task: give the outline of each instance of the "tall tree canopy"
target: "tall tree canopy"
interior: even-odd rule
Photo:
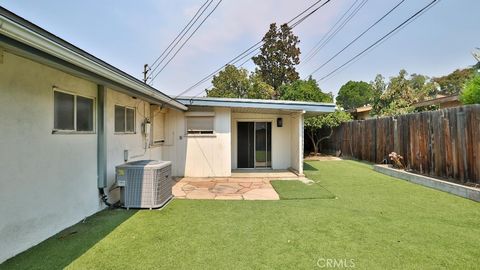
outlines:
[[[272,86],[278,96],[277,92],[282,84],[287,84],[299,79],[299,75],[295,68],[300,62],[300,50],[298,46],[299,41],[298,37],[294,35],[291,28],[286,24],[284,24],[279,27],[273,22],[270,26],[269,30],[262,39],[263,43],[260,54],[252,58],[253,62],[256,64],[259,74],[264,82]]]
[[[381,97],[382,95],[385,91],[387,87],[387,82],[386,84],[385,79],[381,74],[377,74],[374,80],[370,82],[370,84],[372,88],[372,96],[373,94],[372,103],[372,110],[371,114],[376,114],[374,113],[380,111],[382,105],[381,101]]]
[[[408,74],[403,68],[397,76],[391,78],[387,88],[380,97],[377,104],[374,107],[374,113],[378,115],[395,115],[407,113],[412,111],[411,104],[417,100],[414,89],[412,86],[412,82],[407,78]]]
[[[463,69],[458,69],[447,75],[435,78],[432,80],[439,85],[440,89],[440,93],[446,95],[458,94],[464,87],[467,82],[473,77],[475,72],[474,68],[467,68]]]
[[[281,86],[279,90],[279,99],[288,100],[306,101],[321,102],[332,102],[333,100],[332,95],[322,92],[316,81],[311,77],[307,80],[297,80],[292,83]]]
[[[382,116],[403,114],[411,112],[415,109],[411,105],[416,102],[430,99],[435,97],[438,91],[438,84],[432,79],[427,76],[415,73],[409,76],[403,68],[397,76],[391,77],[388,84],[385,83],[383,75],[377,75],[374,81],[370,83],[373,89],[373,101],[371,114]]]
[[[415,73],[410,75],[410,80],[409,78],[410,85],[414,93],[414,94],[416,101],[422,101],[436,96],[437,92],[437,84],[427,76]]]
[[[207,96],[212,97],[241,98],[245,98],[268,99],[273,97],[274,93],[273,88],[269,85],[262,81],[258,74],[253,73],[249,75],[247,70],[243,68],[238,68],[233,65],[228,65],[214,77],[212,81],[213,87],[207,91]]]
[[[373,100],[373,90],[371,85],[365,82],[361,81],[349,81],[340,88],[338,95],[336,99],[337,105],[341,106],[345,109],[353,109],[364,105],[371,104]]]
[[[239,98],[243,98],[247,97],[249,85],[248,71],[243,68],[238,68],[233,65],[227,65],[224,70],[220,71],[219,74],[214,76],[212,82],[213,87],[209,90],[207,90],[207,96],[212,97]]]

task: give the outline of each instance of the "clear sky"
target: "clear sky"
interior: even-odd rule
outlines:
[[[134,76],[140,78],[144,63],[152,63],[155,59],[190,19],[198,8],[203,4],[205,0],[145,0],[141,1],[113,0],[96,1],[92,0],[75,1],[45,0],[0,0],[0,5],[6,8]],[[480,0],[441,0],[438,4],[405,28],[356,62],[327,80],[319,82],[323,91],[337,93],[341,86],[349,80],[371,81],[379,72],[387,78],[396,74],[403,67],[410,73],[419,73],[431,76],[439,76],[475,63],[471,53],[474,47],[480,47]],[[154,82],[155,87],[169,94],[177,94],[227,62],[242,51],[261,39],[271,22],[284,23],[314,2],[314,0],[224,0],[217,9],[178,55]],[[313,60],[299,67],[300,76],[303,78],[396,4],[400,0],[369,0],[353,19],[345,27]],[[318,79],[346,61],[382,36],[429,2],[431,0],[406,0],[399,8],[353,46],[313,76]],[[293,30],[301,39],[300,47],[303,53],[308,52],[323,36],[355,0],[333,0],[328,4]],[[205,84],[186,94],[195,95],[210,84]],[[249,63],[244,66],[253,70],[253,65]]]

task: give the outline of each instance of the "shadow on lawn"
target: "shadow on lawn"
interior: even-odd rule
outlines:
[[[6,261],[0,265],[0,269],[63,269],[105,237],[116,228],[136,213],[138,211],[130,210],[119,210],[105,210],[86,218],[85,222],[80,222],[64,230],[35,246]]]
[[[303,169],[306,171],[318,171],[318,169],[312,166],[308,163],[304,162],[303,165]]]

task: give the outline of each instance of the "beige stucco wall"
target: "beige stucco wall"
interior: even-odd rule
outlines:
[[[142,123],[147,119],[151,120],[150,105],[149,103],[140,99],[135,99],[127,95],[111,89],[107,89],[106,96],[106,105],[105,109],[106,117],[106,127],[105,131],[107,144],[107,187],[110,188],[115,182],[115,167],[124,163],[124,150],[128,150],[128,161],[133,161],[138,160],[149,159],[162,160],[162,146],[150,146],[150,142],[146,143],[146,137],[142,131]],[[115,133],[115,112],[114,114],[115,105],[117,105],[135,108],[135,114],[136,118],[135,125],[135,134],[129,134]],[[119,200],[119,190],[115,189],[110,195],[110,201],[114,202]],[[152,125],[158,124],[152,121]]]
[[[296,171],[300,174],[303,174],[303,147],[304,141],[303,128],[303,113],[296,114],[291,114],[291,124],[292,122],[291,132],[292,132],[290,145],[291,149],[291,157],[290,155],[291,163],[291,168]]]
[[[291,119],[290,115],[269,114],[257,113],[232,113],[231,125],[232,133],[232,141],[231,145],[232,151],[231,158],[233,170],[237,168],[237,121],[259,121],[272,122],[272,169],[287,169],[291,167],[291,158],[290,160],[291,153],[291,140],[292,132]],[[276,119],[280,117],[283,118],[283,126],[277,128]]]
[[[172,110],[166,115],[165,125],[166,133],[166,140],[164,144],[164,160],[168,160],[172,161],[173,173],[176,176],[205,177],[214,176],[231,176],[231,147],[231,134],[230,125],[231,111],[227,108],[214,108],[215,117],[214,124],[215,134],[211,135],[186,135],[186,124],[185,113]]]
[[[3,61],[0,65],[0,196],[0,262],[44,240],[52,235],[94,213],[102,207],[98,198],[97,179],[97,157],[96,153],[97,141],[96,134],[52,134],[53,122],[53,86],[82,95],[97,97],[97,85],[87,81],[23,58],[4,52]]]

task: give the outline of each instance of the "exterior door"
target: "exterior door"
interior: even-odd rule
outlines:
[[[271,168],[271,134],[272,122],[237,122],[237,168]]]

